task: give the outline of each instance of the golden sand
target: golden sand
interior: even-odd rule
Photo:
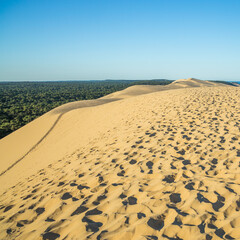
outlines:
[[[8,136],[0,141],[1,172],[0,221],[0,239],[149,239],[240,239],[240,167],[240,88],[191,79],[177,81],[167,86],[135,86],[93,101],[85,101],[64,105],[48,113]]]

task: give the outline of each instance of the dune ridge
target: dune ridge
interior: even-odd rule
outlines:
[[[163,91],[187,87],[214,86],[224,86],[224,84],[214,83],[190,78],[188,79],[181,79],[174,82],[166,86],[160,86],[142,85],[133,86],[121,91],[116,92],[95,100],[91,100],[79,101],[62,105],[63,106],[58,107],[47,113],[18,130],[3,139],[0,140],[0,149],[1,155],[4,159],[0,167],[0,177],[12,168],[21,161],[37,147],[48,135],[56,125],[62,116],[64,114],[75,109],[90,107],[92,107],[132,97],[155,92],[159,91]],[[14,151],[11,150],[14,148]]]
[[[153,91],[140,89],[141,94],[128,93],[130,89],[110,95],[116,101],[85,108],[64,108],[65,113],[50,134],[28,156],[0,178],[6,186],[15,185],[0,196],[0,239],[240,239],[239,209],[240,205],[239,187],[240,137],[240,89],[216,84],[212,87],[198,86],[204,83],[192,79],[176,82],[184,87]],[[62,112],[61,107],[58,113],[51,112],[46,115],[56,119]],[[22,171],[22,178],[8,179],[20,170]],[[36,167],[40,161],[45,163]],[[193,82],[199,88],[192,87]],[[47,165],[41,170],[37,168]]]

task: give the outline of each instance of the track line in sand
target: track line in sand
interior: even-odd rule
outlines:
[[[0,173],[0,177],[10,170],[20,162],[35,149],[36,149],[41,142],[49,135],[56,126],[58,122],[59,122],[63,115],[70,111],[81,108],[85,108],[97,106],[109,103],[115,101],[122,100],[119,98],[114,98],[110,99],[102,99],[85,101],[83,102],[81,101],[68,104],[71,106],[64,106],[59,108],[61,109],[51,110],[55,113],[60,113],[56,120],[50,128],[38,142],[30,148],[30,150],[12,164],[5,170]]]
[[[36,148],[50,133],[55,127],[61,118],[64,114],[60,114],[54,123],[51,127],[41,139],[26,153],[20,158],[11,165],[5,170],[1,173],[0,172],[0,176],[1,176],[7,172],[11,169],[17,164],[21,161]]]

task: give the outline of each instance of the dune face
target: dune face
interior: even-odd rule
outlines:
[[[175,81],[168,86],[142,87],[135,86],[91,102],[67,104],[50,112],[0,141],[0,145],[11,147],[10,143],[24,138],[24,131],[34,131],[34,125],[38,130],[39,139],[31,137],[26,143],[24,151],[20,148],[22,141],[17,147],[18,151],[8,157],[7,152],[1,151],[1,158],[7,159],[2,170],[11,168],[0,176],[2,194],[0,198],[0,239],[210,239],[240,239],[240,198],[239,194],[240,174],[240,88],[224,86],[193,79]],[[29,153],[13,166],[13,163],[26,153]],[[41,135],[39,128],[42,124],[44,128]],[[47,125],[48,116],[52,122]]]

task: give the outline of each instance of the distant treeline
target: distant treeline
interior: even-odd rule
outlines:
[[[21,127],[52,109],[66,103],[81,100],[95,99],[116,91],[119,91],[133,85],[140,85],[144,84],[153,85],[167,85],[173,81],[162,79],[158,79],[154,80],[145,81],[141,80],[116,80],[94,81],[75,81],[53,82],[0,82],[0,139]]]
[[[21,127],[52,109],[66,103],[76,101],[82,100],[95,99],[117,91],[119,91],[133,85],[167,85],[174,81],[171,80],[161,79],[156,79],[152,80],[116,80],[94,81],[69,81],[47,82],[0,82],[0,139]],[[230,85],[234,85],[230,82],[216,81],[214,82],[224,83]]]

